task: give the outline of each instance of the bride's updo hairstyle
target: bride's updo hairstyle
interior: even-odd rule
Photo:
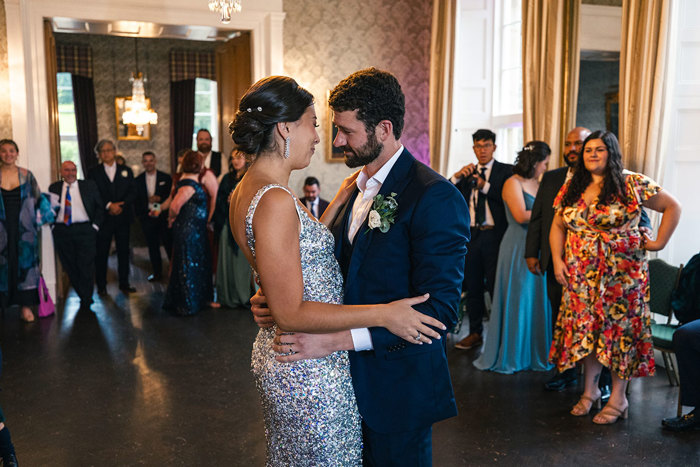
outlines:
[[[250,87],[240,101],[239,107],[233,122],[229,126],[233,140],[239,150],[246,154],[248,159],[252,160],[262,152],[274,150],[276,145],[274,135],[275,124],[282,122],[294,122],[300,119],[308,107],[314,103],[313,95],[299,85],[294,79],[283,76],[271,76],[258,81]]]

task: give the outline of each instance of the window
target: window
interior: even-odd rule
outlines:
[[[212,137],[212,151],[218,151],[219,137],[218,106],[218,98],[217,85],[216,81],[200,78],[196,78],[195,85],[195,110],[194,117],[193,142],[192,148],[196,149],[196,134],[199,129],[208,129]]]
[[[495,14],[494,45],[496,56],[494,62],[494,105],[493,122],[499,148],[498,153],[503,162],[514,162],[517,153],[523,145],[523,114],[522,51],[522,36],[521,32],[522,16],[521,0],[502,0],[496,4]]]
[[[63,72],[57,74],[57,87],[58,101],[59,123],[60,149],[61,162],[68,161],[74,162],[77,167],[78,173],[78,178],[83,178],[83,172],[80,160],[77,137],[77,127],[76,123],[71,74]]]

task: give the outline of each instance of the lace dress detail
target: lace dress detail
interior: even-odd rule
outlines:
[[[276,331],[275,327],[260,330],[253,346],[251,366],[262,402],[267,443],[267,466],[348,466],[361,465],[361,427],[350,374],[347,352],[336,352],[324,358],[287,364],[277,362],[271,346]],[[255,239],[252,225],[254,213],[261,198],[269,190],[275,188],[284,190],[293,197],[301,226],[299,240],[304,290],[302,300],[339,304],[343,301],[343,280],[339,266],[334,256],[334,239],[329,230],[322,224],[310,218],[301,208],[295,196],[285,187],[273,184],[262,187],[252,199],[245,221],[246,235],[249,248],[255,258]]]

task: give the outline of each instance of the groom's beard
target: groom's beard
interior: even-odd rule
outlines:
[[[580,157],[578,153],[574,151],[570,151],[570,152],[564,155],[564,161],[568,167],[573,168],[577,165],[578,159]],[[575,155],[576,156],[572,161],[571,155]]]
[[[347,145],[342,147],[343,151],[346,153],[345,158],[345,163],[348,168],[357,168],[369,164],[378,158],[383,149],[383,144],[377,141],[373,131],[372,134],[368,134],[368,140],[366,144],[356,150]]]

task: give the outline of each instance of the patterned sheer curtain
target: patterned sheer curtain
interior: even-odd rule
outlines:
[[[623,155],[624,166],[630,170],[643,173],[660,183],[662,174],[664,147],[662,139],[667,118],[665,107],[667,89],[669,30],[671,11],[670,0],[624,0],[622,8],[622,40],[620,62],[620,105],[619,114],[620,142]]]
[[[578,41],[580,0],[522,0],[523,88],[523,131],[524,141],[539,140],[547,142],[555,153],[561,154],[561,145],[567,131],[575,126],[576,107],[578,90],[579,64],[580,49]],[[553,160],[550,164],[550,168],[561,165],[561,161]]]
[[[83,173],[85,174],[98,163],[94,150],[98,138],[95,93],[94,89],[92,49],[88,46],[80,45],[56,45],[56,53],[57,73],[66,72],[71,73],[76,123],[78,146]]]
[[[194,128],[195,98],[195,78],[204,78],[216,81],[215,57],[213,52],[202,52],[182,50],[170,50],[170,103],[171,117],[170,140],[172,173],[175,173],[177,166],[176,153],[182,149],[191,147]]]

